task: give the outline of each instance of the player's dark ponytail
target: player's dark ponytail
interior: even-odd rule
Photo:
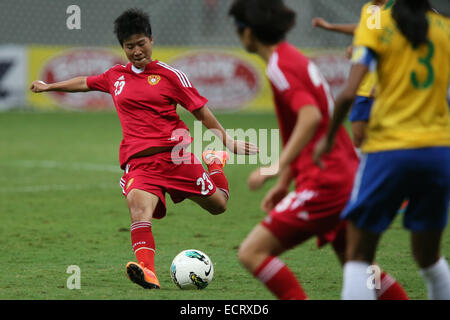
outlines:
[[[284,39],[288,31],[295,25],[296,13],[285,5],[283,0],[235,0],[232,5],[229,11],[230,16],[234,17],[236,25],[240,31],[245,29],[245,27],[249,27],[258,40],[265,44],[270,45],[275,44]]]
[[[429,23],[427,19],[426,13],[431,10],[431,6],[428,0],[396,0],[392,10],[392,16],[396,22],[398,27],[402,33],[411,43],[414,48],[426,42],[429,28]]]

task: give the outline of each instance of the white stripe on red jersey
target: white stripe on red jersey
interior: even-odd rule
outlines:
[[[192,85],[185,74],[179,70],[172,67],[160,61],[157,64],[160,66],[172,71],[173,72],[177,75],[180,81],[184,87],[187,87],[192,88]]]
[[[271,57],[268,64],[266,72],[267,75],[272,84],[281,92],[282,91],[288,90],[290,87],[289,83],[285,76],[281,70],[278,65],[278,53],[274,52]]]

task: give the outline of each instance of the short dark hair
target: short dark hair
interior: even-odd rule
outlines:
[[[428,0],[397,0],[392,10],[392,16],[396,22],[398,27],[403,35],[407,38],[414,48],[419,46],[427,41],[429,28],[429,23],[426,15],[428,11],[433,10]]]
[[[120,15],[114,22],[114,32],[121,46],[123,46],[123,42],[130,37],[135,34],[144,34],[150,38],[152,34],[149,15],[143,11],[137,8],[133,8],[127,10]]]
[[[296,14],[293,10],[287,7],[282,0],[235,0],[230,8],[229,13],[235,20],[239,32],[242,32],[246,26],[250,28],[257,39],[267,45],[272,45],[277,43],[284,39],[289,30],[293,28],[295,24]]]

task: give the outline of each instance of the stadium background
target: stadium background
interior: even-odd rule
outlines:
[[[31,95],[27,90],[28,84],[33,80],[55,81],[74,76],[103,72],[112,65],[125,61],[112,30],[113,21],[125,8],[138,7],[150,13],[155,42],[154,57],[183,70],[200,92],[210,99],[210,106],[217,110],[271,110],[272,103],[270,93],[264,73],[264,66],[259,58],[244,53],[240,47],[233,26],[227,13],[231,0],[203,0],[109,1],[105,0],[87,1],[44,1],[21,0],[17,1],[2,1],[0,13],[0,27],[3,31],[0,35],[0,110],[15,107],[36,107],[42,109],[68,108],[73,109],[93,109],[112,108],[111,99],[103,94],[97,93],[68,95],[56,94]],[[311,17],[320,16],[337,23],[351,23],[356,21],[365,0],[346,0],[340,1],[318,0],[286,1],[298,14],[296,28],[288,35],[288,40],[295,44],[314,60],[330,84],[335,95],[341,89],[350,66],[344,55],[344,48],[351,43],[351,37],[311,28]],[[66,10],[75,3],[80,9],[80,29],[68,29],[67,22],[72,14]],[[434,0],[434,5],[444,12],[448,12],[449,0]]]
[[[0,271],[0,299],[272,299],[271,295],[240,267],[235,256],[239,243],[263,215],[259,210],[259,203],[270,185],[251,195],[245,185],[245,179],[255,166],[227,166],[233,197],[225,216],[210,217],[189,202],[174,206],[168,200],[168,214],[165,219],[154,223],[158,254],[157,267],[164,290],[156,295],[149,295],[135,288],[123,274],[124,263],[134,258],[129,243],[129,218],[118,184],[121,173],[117,164],[117,147],[121,137],[118,120],[107,95],[73,95],[30,94],[27,87],[34,79],[57,80],[81,74],[100,73],[124,58],[112,31],[113,20],[128,7],[142,8],[150,13],[155,42],[154,58],[175,65],[187,73],[191,81],[209,100],[225,128],[276,128],[270,91],[265,78],[263,61],[242,51],[227,11],[232,0],[77,0],[1,0],[0,8],[0,112],[0,186]],[[319,16],[337,23],[355,23],[365,0],[286,0],[287,4],[298,12],[296,28],[287,37],[316,62],[336,94],[344,83],[349,67],[344,48],[352,43],[350,37],[311,28],[311,18]],[[341,270],[331,250],[316,250],[312,241],[282,257],[297,274],[312,299],[339,299]],[[197,248],[209,254],[215,264],[217,278],[204,293],[180,293],[170,282],[168,271],[171,259],[186,246]],[[382,242],[377,260],[403,284],[412,298],[426,299],[424,286],[412,261],[407,236],[398,220]],[[71,264],[79,265],[82,271],[82,290],[66,290],[67,268]],[[66,23],[71,14],[65,11],[74,4],[81,8],[81,29],[68,30]],[[434,6],[444,13],[450,13],[449,0],[433,0]],[[449,257],[450,239],[447,234],[442,245]],[[192,127],[192,116],[182,115],[188,124]]]

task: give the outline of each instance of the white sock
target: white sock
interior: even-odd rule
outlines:
[[[445,258],[441,257],[435,264],[425,269],[420,269],[420,275],[424,278],[426,285],[428,294],[428,298],[434,300],[450,300],[450,272],[448,264]]]
[[[367,271],[370,264],[365,262],[357,261],[350,261],[345,263],[343,273],[343,287],[342,291],[341,296],[343,300],[376,300],[376,292],[375,288],[369,289],[368,283],[370,275]]]

